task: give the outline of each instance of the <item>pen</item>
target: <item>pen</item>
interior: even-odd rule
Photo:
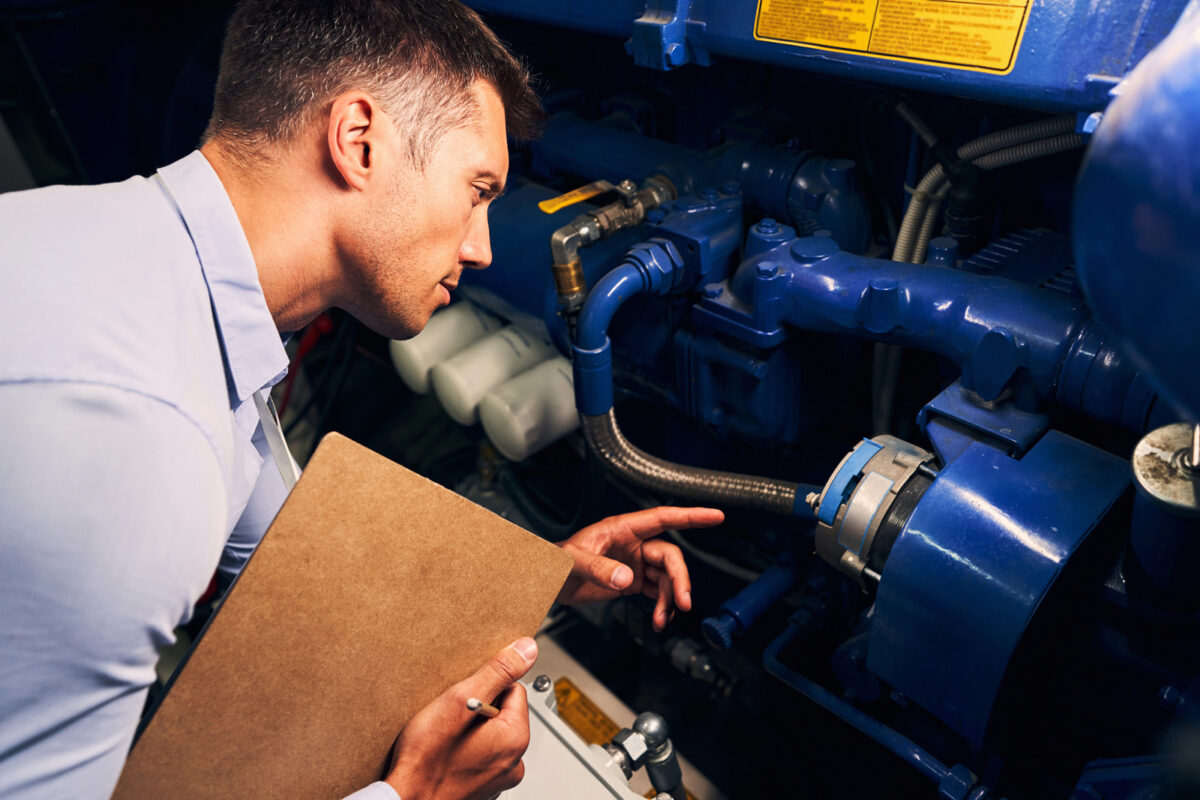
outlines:
[[[467,709],[473,712],[489,718],[494,718],[500,713],[498,709],[492,705],[475,698],[469,698],[466,702]]]

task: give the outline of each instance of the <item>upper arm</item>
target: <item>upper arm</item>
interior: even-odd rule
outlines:
[[[161,646],[173,641],[173,629],[190,614],[191,605],[207,585],[219,557],[226,526],[225,489],[217,459],[205,435],[180,411],[155,399],[109,386],[72,383],[0,384],[0,572],[0,797],[108,797],[121,770]]]

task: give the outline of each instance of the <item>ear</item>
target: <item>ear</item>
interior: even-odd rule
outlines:
[[[329,114],[327,130],[327,144],[333,165],[349,187],[360,191],[365,189],[372,174],[379,172],[375,164],[384,151],[382,140],[385,136],[386,116],[371,96],[364,92],[356,90],[341,94],[333,100]]]

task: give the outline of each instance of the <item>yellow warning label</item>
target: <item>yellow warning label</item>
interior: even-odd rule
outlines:
[[[556,197],[541,201],[538,205],[539,209],[545,213],[552,214],[564,208],[599,195],[613,188],[610,184],[604,181],[597,181]]]
[[[554,684],[559,717],[570,727],[588,744],[607,744],[621,728],[586,696],[566,677],[560,677]]]
[[[603,745],[609,743],[621,728],[610,718],[574,684],[567,677],[560,677],[554,682],[558,716],[587,743]],[[649,798],[657,797],[658,791],[651,789],[645,796]],[[694,796],[684,788],[688,800],[695,800]]]
[[[940,66],[1007,75],[1014,66],[1033,0],[759,0],[754,31],[755,39]]]

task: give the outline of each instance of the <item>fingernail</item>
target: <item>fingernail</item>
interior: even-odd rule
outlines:
[[[536,660],[538,653],[538,648],[534,639],[528,637],[524,637],[514,642],[513,647],[523,658],[528,664],[532,664]]]
[[[691,592],[689,591],[685,591],[683,596],[685,601],[690,604],[692,599]]]
[[[621,566],[614,570],[611,580],[614,587],[619,589],[629,586],[633,580],[633,574],[631,569],[625,566]]]

